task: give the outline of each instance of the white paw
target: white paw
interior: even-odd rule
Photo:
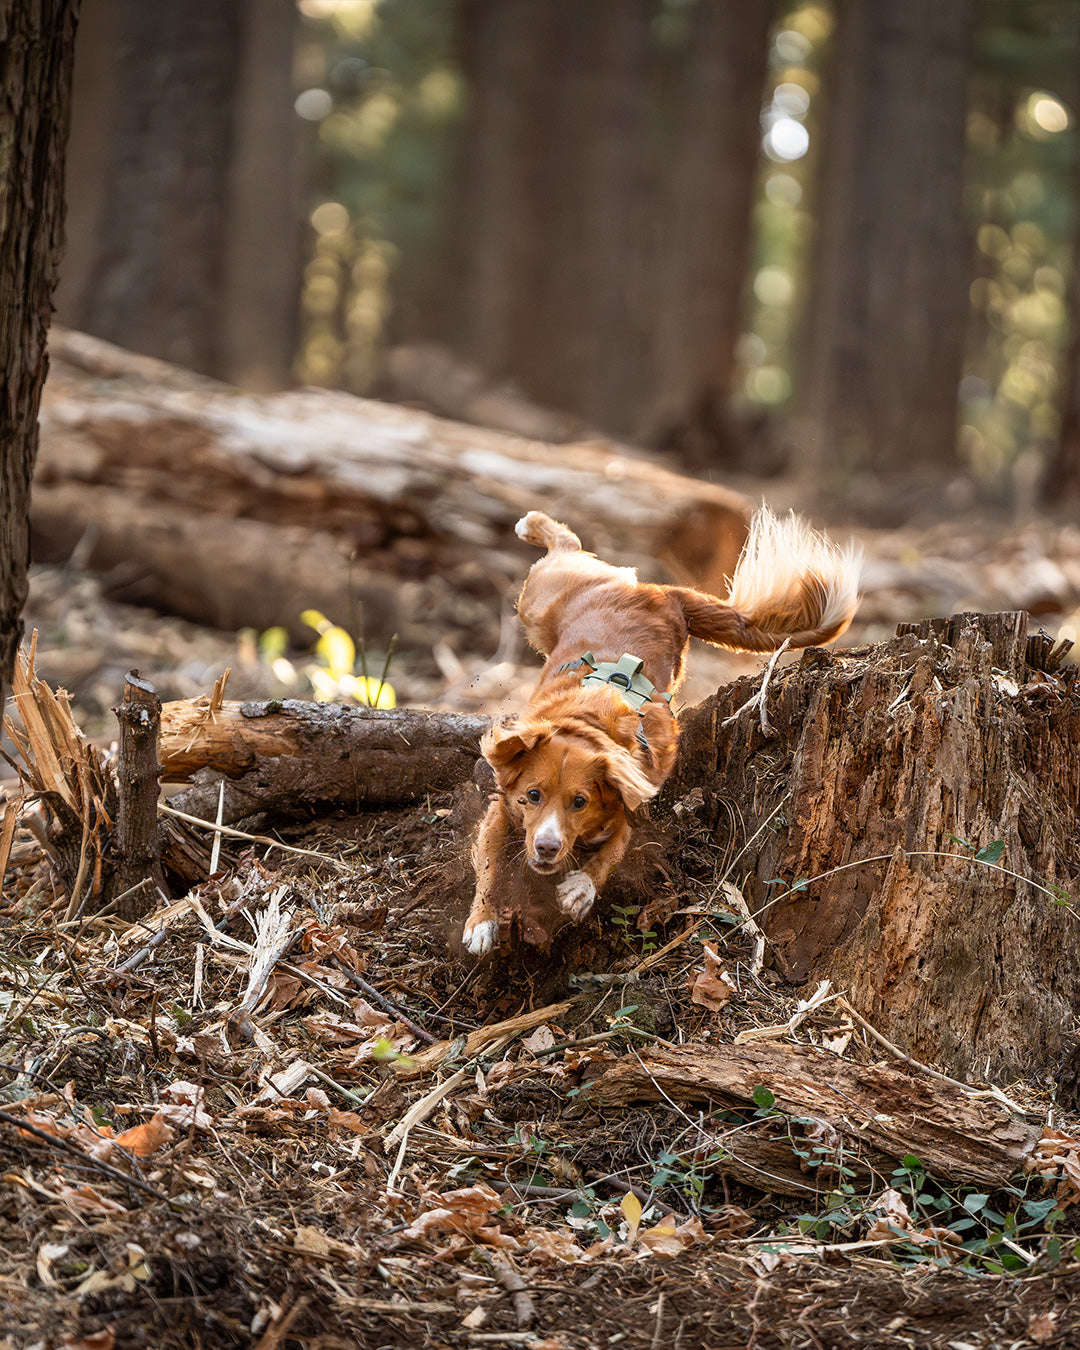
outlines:
[[[463,934],[463,944],[470,954],[479,957],[491,951],[494,947],[497,935],[497,922],[493,920],[483,920],[467,926]]]
[[[588,875],[581,871],[573,871],[556,887],[556,897],[561,910],[575,920],[579,920],[586,916],[591,909],[596,897],[596,888]]]
[[[515,528],[515,533],[517,537],[527,542],[534,542],[532,535],[532,525],[534,518],[538,517],[542,513],[534,512],[529,512],[516,523]]]

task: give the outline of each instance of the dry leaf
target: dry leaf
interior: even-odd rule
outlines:
[[[1056,1310],[1050,1310],[1032,1315],[1028,1320],[1027,1337],[1037,1344],[1045,1344],[1057,1337],[1059,1329],[1060,1313]]]
[[[65,1340],[58,1345],[58,1350],[112,1350],[115,1345],[115,1333],[111,1327],[107,1327],[95,1333],[72,1340]]]
[[[71,1211],[82,1214],[121,1214],[127,1212],[125,1206],[114,1200],[98,1193],[92,1186],[85,1184],[78,1187],[64,1185],[57,1187],[57,1196]]]
[[[653,1255],[666,1258],[678,1255],[691,1246],[710,1241],[699,1218],[695,1217],[678,1226],[674,1217],[669,1216],[653,1228],[641,1232],[638,1239],[641,1246]]]
[[[139,1156],[147,1156],[172,1141],[175,1136],[173,1130],[165,1121],[160,1110],[150,1120],[123,1132],[115,1138],[115,1142]]]
[[[330,1108],[328,1115],[328,1123],[331,1135],[343,1130],[356,1134],[364,1134],[368,1132],[368,1127],[360,1116],[354,1112]]]
[[[501,1199],[488,1185],[482,1184],[432,1197],[439,1202],[439,1207],[421,1214],[402,1232],[405,1238],[419,1238],[426,1237],[437,1231],[449,1231],[469,1236],[475,1241],[491,1245],[518,1248],[517,1240],[502,1234],[495,1228],[488,1226],[486,1220],[501,1207]]]
[[[322,1231],[310,1226],[301,1226],[296,1229],[294,1243],[296,1250],[318,1256],[328,1256],[332,1250],[330,1241]]]
[[[691,981],[691,999],[694,1003],[715,1011],[722,1009],[737,992],[727,972],[721,970],[721,960],[713,947],[707,942],[701,944],[705,962],[704,968]]]
[[[520,1045],[534,1055],[537,1051],[549,1049],[555,1044],[555,1035],[550,1025],[543,1024],[522,1040]]]

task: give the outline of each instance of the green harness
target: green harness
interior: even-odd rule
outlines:
[[[669,703],[673,695],[658,691],[643,673],[643,660],[629,653],[624,653],[617,662],[598,662],[590,650],[577,660],[560,667],[561,671],[576,669],[584,665],[590,667],[590,672],[582,678],[582,686],[608,684],[614,688],[640,716],[644,704],[653,700],[654,695]]]

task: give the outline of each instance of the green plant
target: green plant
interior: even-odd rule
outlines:
[[[622,938],[629,947],[644,956],[656,950],[656,934],[655,930],[639,931],[630,923],[640,912],[641,907],[632,905],[628,906],[612,905],[612,923],[622,931]]]

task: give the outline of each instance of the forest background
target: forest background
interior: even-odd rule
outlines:
[[[686,0],[310,0],[221,5],[212,0],[148,7],[131,0],[97,0],[81,16],[67,173],[68,241],[57,302],[58,320],[136,350],[262,391],[300,380],[365,394],[431,392],[407,356],[430,342],[580,427],[667,452],[702,476],[797,474],[817,507],[845,502],[883,523],[896,523],[909,505],[1055,502],[1080,491],[1080,381],[1075,337],[1080,6],[1069,0],[967,0],[783,5]]]

